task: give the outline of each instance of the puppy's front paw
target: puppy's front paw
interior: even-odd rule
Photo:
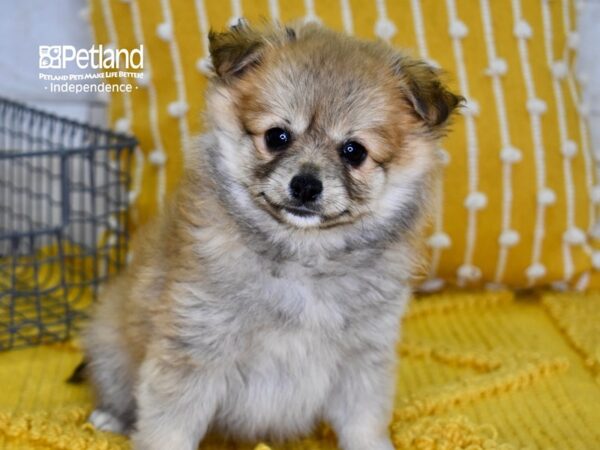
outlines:
[[[91,414],[88,420],[93,426],[99,430],[122,434],[125,430],[125,426],[123,422],[109,412],[99,409],[95,409]]]

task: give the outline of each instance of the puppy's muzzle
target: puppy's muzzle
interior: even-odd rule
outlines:
[[[323,189],[323,185],[321,181],[312,174],[302,173],[301,174],[295,175],[290,182],[289,189],[291,197],[296,200],[301,204],[303,204],[316,201],[322,193]]]

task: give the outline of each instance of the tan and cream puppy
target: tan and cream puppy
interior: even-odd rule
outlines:
[[[287,439],[310,432],[318,421],[328,421],[337,434],[340,447],[346,450],[391,450],[389,435],[400,320],[410,295],[410,283],[420,257],[421,230],[427,216],[437,171],[436,144],[460,98],[447,90],[432,67],[399,53],[383,43],[361,41],[314,25],[273,26],[257,29],[242,23],[227,32],[210,34],[210,49],[215,72],[206,95],[206,133],[187,155],[185,176],[161,217],[138,235],[133,244],[134,262],[105,291],[83,338],[98,404],[90,419],[100,429],[131,433],[136,450],[194,450],[210,428],[241,439]]]

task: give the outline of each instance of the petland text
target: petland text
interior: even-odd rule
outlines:
[[[65,69],[74,63],[80,69],[85,69],[89,68],[102,70],[111,69],[143,69],[143,62],[144,56],[143,49],[143,45],[133,49],[116,49],[110,46],[95,45],[87,49],[79,49],[70,45],[39,45],[39,69]]]

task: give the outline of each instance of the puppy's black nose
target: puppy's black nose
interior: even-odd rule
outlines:
[[[310,174],[300,174],[293,177],[290,183],[290,190],[292,197],[304,203],[316,200],[323,191],[323,186],[321,180]]]

